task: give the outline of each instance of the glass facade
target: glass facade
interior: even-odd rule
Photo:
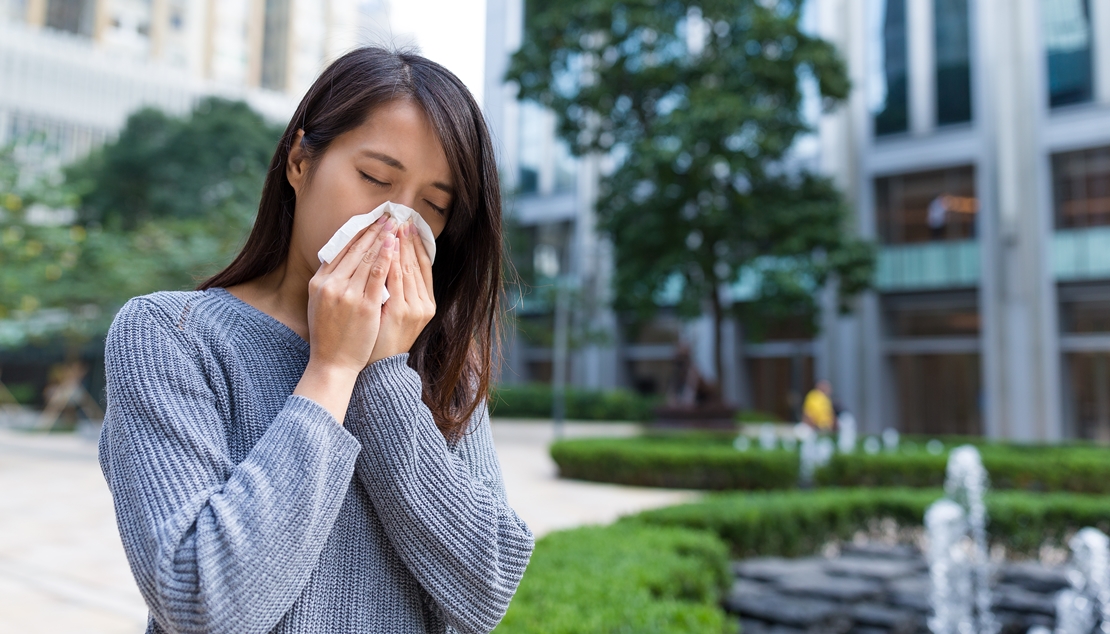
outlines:
[[[966,240],[974,237],[979,205],[975,187],[975,171],[973,165],[879,178],[875,181],[876,191],[876,218],[882,243],[891,245],[925,242],[935,240]]]
[[[969,13],[968,0],[934,0],[936,68],[936,112],[938,126],[971,121],[972,116],[971,105],[971,86],[970,63],[971,55]]]
[[[281,91],[287,87],[290,20],[290,0],[265,0],[265,7],[263,41],[263,52],[261,62],[261,87]]]
[[[96,4],[93,0],[48,0],[46,9],[45,25],[50,28],[91,37],[93,32]]]
[[[887,314],[887,333],[893,337],[965,336],[978,336],[980,328],[980,316],[975,306],[957,308],[935,307],[916,309],[892,309]]]
[[[876,136],[905,132],[908,128],[908,58],[906,34],[907,27],[906,14],[906,0],[875,0],[878,13],[876,17],[877,33],[875,54],[880,67],[872,80],[879,85],[873,89],[874,132]]]
[[[1052,157],[1054,208],[1054,220],[1057,229],[1063,229],[1110,225],[1110,146],[1057,154]]]
[[[1060,106],[1090,101],[1093,95],[1092,56],[1092,33],[1090,17],[1090,0],[1041,0],[1043,34],[1047,59],[1049,102],[1051,107]]]
[[[804,396],[815,383],[814,361],[812,356],[753,358],[748,359],[747,364],[751,389],[751,403],[755,410],[772,414],[786,421],[797,421],[801,419],[801,407]]]
[[[1066,396],[1070,409],[1070,422],[1071,430],[1077,437],[1094,440],[1104,443],[1110,442],[1110,352],[1079,352],[1064,355],[1063,371],[1065,375]]]
[[[931,354],[895,355],[891,357],[897,387],[898,403],[897,413],[902,433],[919,434],[981,435],[982,430],[980,358],[977,353],[959,354]]]

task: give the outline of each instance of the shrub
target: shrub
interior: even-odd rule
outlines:
[[[578,439],[556,442],[549,449],[558,466],[561,477],[630,485],[720,490],[729,489],[783,489],[795,486],[798,475],[798,454],[784,451],[760,451],[738,452],[727,442],[715,442],[711,436],[649,437],[624,439]]]
[[[1019,489],[1035,491],[1066,491],[1080,493],[1110,493],[1110,451],[1096,447],[1076,446],[1032,446],[985,444],[979,446],[984,466],[988,473],[993,487],[1000,489]],[[814,479],[818,484],[840,486],[883,486],[934,487],[943,485],[947,456],[924,453],[881,453],[873,455],[861,454],[835,456],[828,465],[817,472]]]
[[[756,449],[743,452],[731,448],[731,435],[687,433],[619,439],[573,439],[554,444],[550,451],[563,477],[633,485],[720,490],[740,489],[749,490],[782,489],[797,486],[798,454],[782,450],[764,451]],[[994,444],[980,443],[980,451],[993,488],[1086,493],[1110,493],[1110,450],[1088,445],[1052,446]],[[837,455],[814,475],[816,486],[861,487],[940,487],[944,481],[947,457],[908,449],[895,453]]]
[[[719,603],[730,582],[727,546],[713,535],[702,531],[622,522],[608,527],[590,527],[554,533],[538,541],[526,574],[503,621],[495,631],[501,634],[541,632],[545,634],[614,633],[645,633],[666,634],[728,632],[735,631]]]
[[[651,420],[658,399],[640,395],[632,391],[620,389],[595,391],[567,388],[566,393],[566,417],[570,419],[587,420],[613,420],[644,421]],[[491,414],[502,417],[529,418],[549,418],[552,413],[553,394],[551,386],[547,384],[501,385],[493,389],[490,400]]]
[[[827,489],[823,490],[769,493],[717,494],[695,503],[644,512],[627,520],[652,525],[680,527],[711,531],[728,543],[734,556],[772,555],[795,556],[814,552],[832,538],[845,539],[874,520],[890,518],[902,525],[921,525],[926,507],[942,496],[941,490],[919,489]],[[988,533],[992,543],[1005,545],[1011,551],[1033,554],[1046,540],[1061,543],[1070,532],[1085,526],[1095,526],[1107,531],[1110,526],[1110,497],[1063,493],[1040,494],[1015,491],[989,493],[986,500],[989,520]]]

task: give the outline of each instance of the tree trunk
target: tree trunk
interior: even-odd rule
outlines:
[[[715,398],[718,403],[725,403],[724,392],[722,342],[723,319],[720,292],[719,287],[715,285],[711,293],[713,314],[714,332],[714,363],[716,379],[716,393]]]

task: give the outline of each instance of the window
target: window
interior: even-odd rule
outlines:
[[[1086,102],[1092,100],[1092,57],[1090,11],[1090,0],[1041,0],[1043,30],[1047,57],[1049,101],[1051,107]]]
[[[260,85],[264,88],[283,92],[287,84],[287,68],[289,45],[289,28],[290,6],[289,0],[265,0],[265,6]]]
[[[45,20],[45,25],[50,28],[87,36],[92,36],[95,10],[95,2],[91,0],[48,0]]]
[[[874,34],[874,56],[877,64],[872,73],[869,99],[874,113],[875,136],[904,132],[908,129],[908,66],[906,36],[906,0],[872,0],[876,11],[872,16],[875,21]]]
[[[971,93],[969,15],[968,0],[935,0],[934,9],[935,20],[937,124],[942,125],[971,121]]]
[[[924,308],[916,310],[891,310],[887,315],[888,333],[894,337],[955,336],[975,336],[979,334],[980,326],[980,319],[976,306],[952,309],[946,308]]]
[[[876,217],[881,240],[886,244],[900,244],[944,240],[966,240],[974,237],[979,204],[976,197],[974,168],[970,166],[959,167],[876,179]]]
[[[1052,156],[1055,224],[1057,229],[1063,229],[1092,226],[1110,225],[1110,146],[1058,154]]]
[[[808,354],[790,357],[749,358],[747,368],[751,389],[751,405],[755,410],[772,414],[785,421],[796,421],[801,419],[801,408],[804,396],[815,383],[815,367],[813,357]]]
[[[519,168],[518,189],[519,194],[534,194],[539,193],[539,183],[545,149],[549,144],[545,142],[547,128],[544,108],[534,102],[527,101],[520,104]]]
[[[980,361],[978,353],[960,354],[899,354],[891,357],[898,401],[898,419],[902,433],[927,434],[980,435],[982,430]]]

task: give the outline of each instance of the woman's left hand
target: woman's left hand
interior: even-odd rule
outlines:
[[[432,283],[432,265],[415,226],[409,221],[398,230],[399,239],[395,243],[399,252],[393,257],[386,283],[390,296],[382,308],[380,329],[369,363],[402,353],[408,352],[422,331],[435,315],[436,308]]]

